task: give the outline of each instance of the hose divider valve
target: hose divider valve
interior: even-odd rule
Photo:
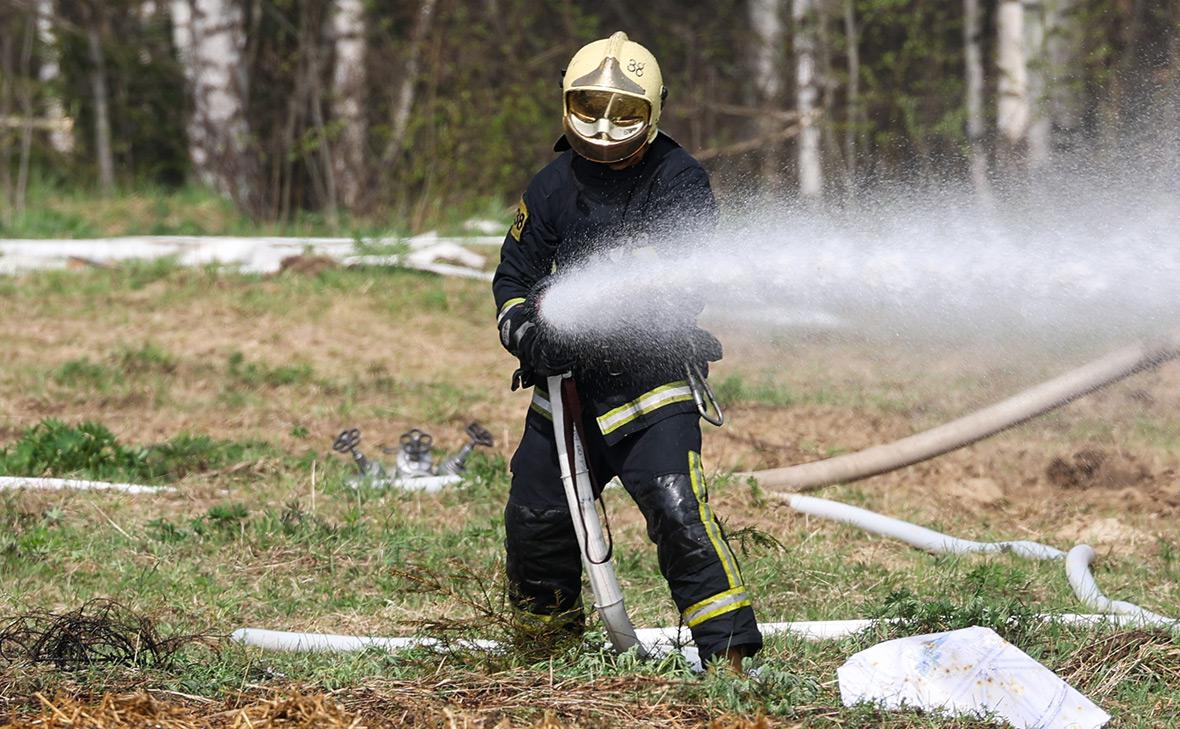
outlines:
[[[465,471],[466,461],[477,446],[491,447],[495,444],[491,433],[477,422],[472,422],[465,428],[469,440],[453,454],[436,467],[434,461],[432,436],[416,427],[400,436],[398,448],[381,448],[386,455],[396,455],[396,463],[392,478],[384,465],[377,461],[368,459],[359,449],[361,435],[357,428],[342,431],[332,443],[333,451],[351,454],[358,471],[347,480],[354,488],[361,485],[379,487],[397,486],[408,487],[412,482],[414,490],[420,490],[423,484],[432,483],[422,479],[443,480],[442,484],[456,482]]]

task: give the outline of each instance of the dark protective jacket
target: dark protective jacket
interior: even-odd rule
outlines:
[[[503,331],[523,323],[517,319],[532,316],[525,299],[540,279],[591,256],[653,245],[659,254],[660,244],[696,230],[711,230],[716,223],[717,209],[705,169],[671,138],[660,132],[639,163],[620,172],[576,156],[563,136],[554,148],[560,154],[532,179],[521,199],[513,225],[505,239],[493,284],[502,342],[512,351]],[[573,372],[585,407],[592,411],[607,444],[615,444],[627,435],[674,414],[697,410],[684,373],[684,339],[690,335],[698,308],[687,303],[683,330],[640,333],[633,341],[603,342],[582,351]],[[541,382],[534,387],[533,410],[545,414],[549,398]]]

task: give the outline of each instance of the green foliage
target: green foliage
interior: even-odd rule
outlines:
[[[705,702],[717,711],[741,715],[795,716],[797,707],[809,705],[815,702],[821,693],[820,683],[815,677],[796,674],[780,664],[764,664],[753,674],[737,675],[727,668],[720,666],[706,673],[699,688],[692,692],[701,695]]]
[[[1018,598],[992,596],[977,587],[976,592],[960,603],[950,597],[922,598],[905,588],[891,592],[881,604],[872,609],[872,616],[893,621],[891,628],[896,634],[919,634],[941,632],[974,626],[989,627],[1017,647],[1028,643],[1028,637],[1038,624],[1036,613]],[[980,578],[976,577],[973,581],[980,585]]]
[[[786,407],[796,404],[798,397],[784,387],[765,382],[754,385],[747,382],[741,375],[731,374],[712,385],[716,395],[723,406],[727,404],[748,404],[752,403]]]
[[[178,364],[174,356],[161,347],[151,342],[146,342],[138,348],[122,347],[114,356],[122,372],[134,374],[154,373],[169,374],[175,372]]]
[[[242,352],[234,352],[229,355],[227,362],[228,375],[240,384],[251,388],[266,387],[277,387],[304,384],[312,380],[314,373],[310,364],[300,363],[272,366],[263,363],[247,362]]]
[[[60,385],[70,387],[83,387],[102,391],[106,391],[112,386],[123,382],[122,374],[118,369],[108,365],[93,362],[86,358],[80,358],[67,361],[50,372],[50,378]]]
[[[46,476],[83,475],[96,479],[118,478],[130,474],[140,474],[148,470],[147,455],[143,450],[123,447],[107,428],[97,423],[85,422],[73,427],[56,419],[47,419],[25,431],[17,443],[0,451],[0,470],[9,475],[32,476]]]
[[[179,479],[191,474],[205,472],[233,464],[255,460],[270,452],[265,444],[216,441],[205,435],[181,434],[166,442],[146,447],[127,446],[119,442],[112,432],[98,422],[83,422],[75,426],[53,419],[47,419],[24,431],[16,442],[0,450],[0,472],[9,475],[37,477],[75,477],[98,480],[117,480],[152,483]]]
[[[32,205],[14,216],[0,216],[0,236],[7,238],[79,238],[94,237],[97,233],[91,222],[82,215],[63,212],[51,206],[39,204],[38,196],[33,195]]]

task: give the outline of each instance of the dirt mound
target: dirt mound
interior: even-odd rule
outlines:
[[[280,263],[279,274],[288,273],[314,276],[326,270],[337,268],[339,264],[332,257],[317,255],[294,255],[283,258]]]
[[[1131,526],[1116,518],[1110,517],[1096,519],[1086,516],[1078,516],[1059,530],[1058,534],[1062,539],[1075,543],[1085,543],[1095,547],[1106,549],[1123,554],[1133,554],[1156,541],[1153,535]]]
[[[996,481],[990,478],[969,478],[950,483],[946,488],[946,494],[951,497],[977,507],[994,507],[1005,501],[1004,491]]]
[[[1097,449],[1086,448],[1075,452],[1072,457],[1055,457],[1046,469],[1046,476],[1051,484],[1064,489],[1119,489],[1147,482],[1153,477],[1150,471],[1132,455],[1122,452],[1110,453]]]

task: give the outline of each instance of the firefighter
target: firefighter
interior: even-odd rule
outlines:
[[[521,363],[513,382],[534,388],[522,439],[511,461],[512,485],[505,513],[507,565],[510,596],[522,619],[579,635],[583,624],[580,552],[560,476],[545,377],[572,372],[582,406],[581,430],[592,477],[598,487],[616,475],[642,511],[673,599],[705,662],[718,658],[740,669],[741,659],[760,650],[762,641],[739,565],[711,508],[701,464],[700,414],[686,375],[686,363],[700,370],[722,356],[719,342],[694,324],[698,307],[670,304],[684,313],[684,326],[647,331],[637,322],[632,336],[588,346],[561,341],[538,314],[549,275],[593,256],[634,254],[634,249],[697,230],[708,230],[716,221],[716,207],[706,171],[657,125],[666,93],[657,61],[646,48],[617,31],[609,38],[589,43],[575,54],[563,74],[563,134],[553,149],[559,155],[533,178],[520,200],[493,282],[501,342]]]

